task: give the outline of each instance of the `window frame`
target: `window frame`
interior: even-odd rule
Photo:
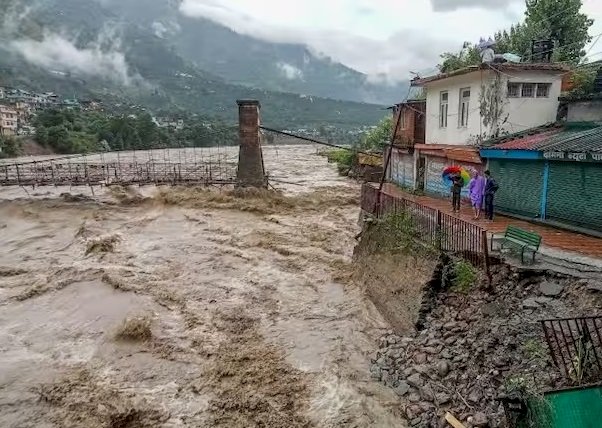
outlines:
[[[522,87],[522,83],[518,82],[510,82],[509,80],[507,87],[507,97],[510,98],[520,98],[521,96]],[[516,93],[512,94],[511,95],[510,87],[512,86],[516,88]]]
[[[446,91],[440,91],[439,108],[439,128],[444,129],[448,127],[449,105],[449,91],[445,90]],[[446,97],[445,101],[443,100],[444,94]],[[443,111],[446,111],[444,116]]]
[[[537,83],[525,82],[521,84],[521,98],[535,98],[536,91],[537,87]],[[531,95],[525,95],[526,88],[531,88]]]
[[[531,82],[511,82],[509,81],[507,85],[507,98],[550,98],[551,90],[554,83],[548,82],[539,82],[535,83]],[[532,95],[528,96],[524,95],[525,85],[533,87]],[[516,92],[512,92],[510,89],[511,87],[516,88]],[[542,88],[546,89],[542,92]]]
[[[538,98],[549,98],[550,96],[551,89],[552,85],[551,83],[537,83],[536,86],[535,97]],[[545,95],[540,95],[540,88],[546,88]]]
[[[459,93],[459,99],[458,122],[458,128],[467,128],[468,126],[469,114],[471,94],[471,87],[467,87],[463,88],[460,88]],[[465,96],[465,92],[468,92],[468,97]]]

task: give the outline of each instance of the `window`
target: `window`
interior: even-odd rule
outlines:
[[[470,95],[471,93],[470,88],[464,88],[460,90],[460,100],[458,116],[459,118],[459,127],[467,127],[468,123],[469,107]]]
[[[448,91],[444,91],[440,93],[440,101],[439,120],[439,124],[441,128],[446,128],[448,123]]]
[[[536,94],[537,98],[545,98],[549,97],[551,85],[550,83],[538,83],[537,86],[537,90]]]
[[[511,98],[516,97],[520,97],[521,85],[520,83],[513,83],[509,82],[508,85],[508,97]]]
[[[536,85],[532,83],[522,83],[521,97],[526,98],[535,96],[535,89]]]
[[[517,98],[521,97],[526,98],[549,98],[552,84],[550,83],[525,83],[509,82],[507,96],[510,98]]]

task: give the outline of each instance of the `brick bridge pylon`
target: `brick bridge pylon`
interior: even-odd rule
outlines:
[[[260,137],[260,115],[259,117],[260,103],[256,100],[236,100],[239,107],[239,157],[237,173],[237,185],[241,187],[267,187],[267,179],[264,166]]]

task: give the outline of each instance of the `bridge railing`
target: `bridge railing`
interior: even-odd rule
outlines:
[[[7,164],[0,165],[0,185],[9,186],[13,185],[24,186],[94,185],[131,184],[185,184],[189,183],[212,184],[228,184],[236,182],[237,162],[209,161],[195,163],[189,162],[144,161],[140,162],[132,161],[84,162],[79,157],[76,161],[47,161]]]

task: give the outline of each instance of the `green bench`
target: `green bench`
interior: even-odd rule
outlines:
[[[532,253],[532,261],[534,264],[535,258],[535,254],[539,249],[542,240],[541,236],[535,233],[524,230],[515,226],[509,225],[503,235],[501,242],[500,251],[506,248],[513,250],[520,251],[521,257],[521,261],[524,265],[524,257],[526,251]],[[491,241],[492,252],[493,250],[493,244],[494,238]]]

